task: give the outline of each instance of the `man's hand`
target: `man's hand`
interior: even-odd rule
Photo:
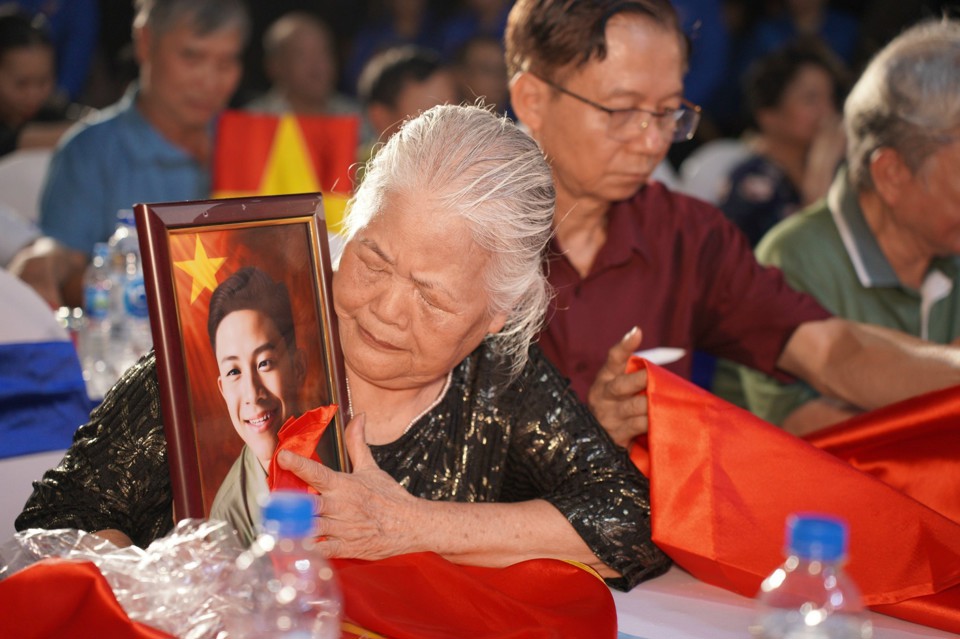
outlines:
[[[82,278],[88,259],[85,254],[68,248],[47,237],[40,237],[17,254],[8,266],[8,270],[36,290],[53,309],[63,305],[82,306]]]
[[[634,327],[615,345],[609,351],[607,360],[590,389],[588,395],[588,404],[594,415],[617,445],[627,447],[633,438],[647,432],[648,425],[647,414],[648,406],[645,392],[647,384],[647,371],[643,370],[629,374],[625,373],[626,365],[632,353],[638,349],[642,340],[640,328]]]

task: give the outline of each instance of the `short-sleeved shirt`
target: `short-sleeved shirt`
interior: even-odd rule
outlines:
[[[660,346],[685,348],[685,357],[665,367],[684,377],[690,377],[692,352],[697,349],[774,374],[778,358],[795,328],[806,322],[830,316],[811,296],[790,289],[778,270],[759,266],[744,235],[712,205],[674,192],[653,181],[628,200],[614,204],[608,212],[607,238],[586,277],[581,278],[555,241],[551,246],[547,274],[557,293],[539,342],[545,353],[571,381],[574,389],[583,400],[606,358],[608,350],[636,324],[643,332],[642,349]]]
[[[846,171],[841,171],[835,179],[827,198],[775,227],[757,248],[757,256],[761,262],[781,268],[789,284],[796,289],[809,292],[834,314],[855,321],[884,326],[939,343],[949,343],[960,335],[960,255],[933,259],[920,291],[902,284],[880,247],[863,214],[856,191],[848,182]],[[778,424],[800,405],[819,396],[812,388],[800,382],[786,385],[752,371],[741,371],[741,379],[749,408],[771,422]]]
[[[210,173],[186,151],[168,141],[144,118],[135,106],[137,91],[132,89],[117,103],[92,120],[82,122],[70,130],[52,157],[40,201],[40,226],[44,233],[73,249],[90,254],[96,242],[106,241],[116,228],[118,210],[132,208],[135,203],[193,200],[208,197],[210,190]]]

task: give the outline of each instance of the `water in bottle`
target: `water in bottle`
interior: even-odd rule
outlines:
[[[847,525],[841,520],[827,515],[811,514],[794,514],[787,519],[787,557],[785,562],[763,581],[757,597],[757,616],[750,628],[751,636],[758,639],[869,639],[873,636],[871,623],[864,613],[858,588],[843,570],[847,544]]]
[[[152,345],[148,308],[137,231],[132,210],[118,210],[116,230],[109,240],[115,288],[113,298],[113,321],[112,325],[115,369],[124,371],[150,349]]]
[[[112,309],[114,289],[114,281],[111,270],[109,246],[105,243],[97,243],[94,248],[92,259],[85,272],[83,279],[84,313],[84,322],[78,338],[78,350],[89,395],[93,398],[101,398],[117,378],[111,355]]]
[[[313,497],[305,493],[278,491],[271,494],[262,509],[262,534],[237,560],[237,569],[233,577],[232,595],[239,601],[243,609],[241,614],[232,614],[225,620],[230,639],[336,639],[340,637],[341,596],[331,566],[316,549],[315,542]]]

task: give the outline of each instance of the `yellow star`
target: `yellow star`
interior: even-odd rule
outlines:
[[[213,291],[218,285],[216,273],[226,259],[225,257],[209,258],[197,234],[195,253],[193,260],[189,260],[174,262],[174,265],[187,273],[192,277],[191,304],[197,299],[202,291],[206,289]]]

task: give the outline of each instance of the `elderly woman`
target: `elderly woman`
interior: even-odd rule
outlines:
[[[288,454],[280,462],[318,488],[322,546],[330,556],[374,559],[414,551],[434,551],[456,562],[498,566],[536,557],[574,559],[594,567],[616,587],[627,588],[666,569],[670,561],[650,541],[648,484],[574,396],[561,376],[530,342],[542,322],[549,291],[541,270],[541,255],[550,234],[555,195],[549,168],[535,143],[508,121],[476,107],[438,106],[406,124],[371,162],[348,217],[348,240],[334,280],[334,297],[349,384],[349,400],[354,416],[346,437],[355,472],[343,475]],[[153,355],[128,371],[77,437],[60,466],[44,475],[16,526],[78,527],[142,545],[171,529],[171,496]]]

